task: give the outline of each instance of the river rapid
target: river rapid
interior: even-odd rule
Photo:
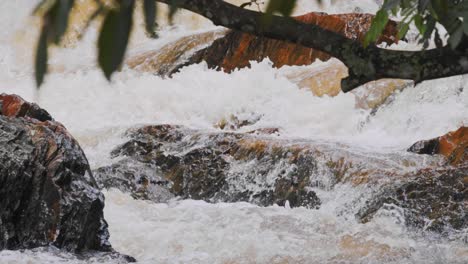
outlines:
[[[356,109],[354,94],[340,94],[335,97],[317,97],[308,91],[303,90],[283,76],[285,69],[274,69],[268,60],[253,64],[251,68],[236,71],[231,74],[210,70],[203,64],[189,66],[169,79],[125,68],[113,76],[112,83],[106,81],[95,63],[97,24],[90,28],[80,42],[52,51],[50,62],[51,71],[40,91],[35,88],[33,76],[33,56],[39,21],[29,16],[37,1],[26,0],[0,1],[0,92],[19,94],[27,100],[36,102],[57,120],[63,123],[81,144],[93,169],[111,164],[110,151],[125,140],[124,132],[129,128],[150,124],[176,124],[199,130],[215,131],[213,124],[232,114],[238,116],[261,115],[262,119],[245,130],[261,127],[281,127],[280,138],[294,140],[316,140],[338,145],[344,144],[369,157],[407,155],[405,150],[416,141],[441,135],[468,123],[468,75],[427,82],[408,88],[396,95],[392,102],[372,115],[370,110]],[[466,240],[459,236],[441,238],[436,234],[406,227],[400,207],[383,208],[369,223],[359,223],[354,216],[363,201],[357,198],[371,194],[369,188],[340,184],[331,189],[324,188],[315,191],[322,202],[319,210],[273,206],[265,208],[242,202],[213,204],[192,200],[173,200],[163,203],[135,200],[129,195],[113,189],[104,192],[106,198],[105,217],[109,224],[112,245],[119,252],[133,256],[142,263],[468,263],[468,245]],[[145,38],[140,17],[133,32],[128,55],[155,49],[182,36],[214,29],[208,21],[183,12],[176,17],[176,26],[163,25],[158,39],[154,40]],[[87,260],[50,248],[0,252],[0,263],[112,263],[112,260],[95,257]],[[321,8],[310,1],[302,0],[295,12],[299,14],[316,10],[324,10],[330,13],[351,12],[376,12],[378,1],[326,1]],[[415,47],[402,43],[399,48]]]

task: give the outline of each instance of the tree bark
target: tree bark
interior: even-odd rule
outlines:
[[[155,1],[171,5],[194,12],[209,19],[216,25],[222,26],[259,36],[288,41],[325,52],[342,61],[348,68],[349,76],[343,79],[341,84],[343,92],[348,92],[368,82],[384,78],[393,78],[413,80],[417,83],[428,80],[458,75],[468,73],[468,52],[457,49],[453,50],[447,47],[418,51],[399,51],[380,48],[372,44],[364,48],[359,41],[352,40],[334,32],[322,28],[316,25],[302,23],[291,18],[273,15],[268,25],[263,24],[263,13],[244,9],[220,0],[155,0]]]

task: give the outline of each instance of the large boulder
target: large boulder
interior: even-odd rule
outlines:
[[[21,249],[52,245],[74,252],[82,252],[90,250],[112,252],[107,225],[103,215],[104,197],[97,187],[85,155],[75,139],[69,134],[63,125],[53,120],[49,114],[35,104],[28,103],[18,96],[2,94],[0,100],[0,249]]]
[[[210,202],[231,202],[246,201],[262,206],[267,206],[275,204],[316,208],[322,203],[315,192],[350,185],[368,190],[365,194],[354,198],[359,207],[354,209],[358,219],[366,223],[376,215],[397,209],[409,227],[425,229],[447,235],[467,229],[468,169],[467,165],[444,166],[445,161],[442,156],[431,157],[402,152],[394,153],[362,153],[357,146],[351,147],[319,141],[287,140],[277,138],[278,129],[261,129],[244,133],[194,130],[179,126],[165,125],[155,125],[129,130],[129,140],[112,151],[112,156],[117,159],[115,164],[97,169],[95,173],[97,181],[105,188],[117,188],[132,193],[134,197],[159,202],[177,197],[204,200]]]
[[[293,206],[317,207],[320,203],[314,192],[308,189],[308,170],[313,169],[313,163],[306,162],[307,157],[303,157],[298,154],[294,159],[278,149],[275,156],[267,155],[266,144],[261,142],[247,142],[241,134],[228,133],[214,134],[206,134],[175,126],[165,125],[143,127],[130,132],[131,140],[115,149],[112,153],[114,157],[126,157],[128,161],[121,161],[113,165],[95,170],[96,179],[105,187],[114,187],[125,190],[132,189],[134,197],[162,197],[153,193],[162,191],[156,186],[165,187],[173,195],[183,198],[198,199],[213,202],[229,202],[246,201],[265,206],[276,204],[284,205],[288,201]],[[279,172],[279,178],[273,170],[279,169],[284,160],[291,160],[290,170]],[[301,171],[294,171],[293,166],[298,163],[304,163]],[[258,166],[245,166],[254,160],[258,160]],[[133,166],[121,166],[125,163],[133,164]],[[139,169],[135,170],[134,164],[139,164]],[[148,175],[149,170],[154,173]],[[166,199],[171,197],[166,195]]]
[[[377,195],[363,207],[357,215],[363,222],[366,222],[382,209],[386,210],[391,209],[401,210],[402,214],[407,225],[413,227],[449,235],[459,231],[462,235],[468,227],[468,165],[461,165],[463,166],[421,170],[416,173],[408,175],[408,180],[395,182],[395,184],[387,186]]]
[[[436,158],[428,159],[411,154],[406,157],[374,154],[370,157],[341,145],[332,145],[320,142],[292,141],[279,139],[274,136],[279,130],[270,128],[260,129],[245,133],[199,131],[178,126],[164,125],[156,125],[129,130],[130,140],[113,150],[112,154],[117,160],[115,164],[97,169],[94,173],[98,182],[107,188],[113,187],[130,192],[136,197],[160,202],[175,196],[184,198],[199,199],[211,202],[230,202],[245,201],[264,206],[275,204],[285,205],[287,200],[291,206],[302,206],[313,208],[319,206],[320,202],[312,188],[330,188],[339,183],[346,183],[354,185],[379,184],[392,181],[399,177],[404,177],[404,172],[412,167],[427,165],[437,165],[440,160]],[[161,188],[168,191],[161,192]]]
[[[407,225],[448,235],[459,234],[464,236],[468,226],[468,128],[462,127],[457,130],[433,139],[416,142],[407,150],[411,152],[444,157],[445,161],[437,168],[426,168],[413,173],[409,173],[404,181],[397,181],[391,185],[387,185],[364,206],[357,215],[364,223],[382,210],[399,209],[405,220]]]
[[[458,130],[450,132],[442,136],[432,139],[419,141],[412,145],[407,151],[421,154],[425,154],[432,155],[439,154],[445,156],[450,164],[455,165],[463,164],[468,163],[468,127],[460,127]]]

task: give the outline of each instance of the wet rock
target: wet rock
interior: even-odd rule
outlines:
[[[381,209],[392,207],[403,209],[403,214],[407,225],[414,227],[437,232],[444,234],[450,234],[453,230],[462,231],[468,227],[468,166],[464,165],[459,167],[452,167],[440,169],[428,169],[422,170],[412,175],[408,175],[409,180],[405,181],[399,182],[392,186],[386,187],[384,191],[373,200],[357,214],[358,218],[365,222],[369,220]]]
[[[121,191],[131,194],[133,198],[137,199],[148,200],[158,203],[162,203],[174,198],[176,196],[169,191],[172,183],[160,176],[161,172],[156,166],[149,164],[143,163],[130,159],[125,159],[114,165],[106,167],[102,167],[92,172],[101,189],[105,188],[108,189],[118,186]],[[112,177],[107,177],[108,175],[112,175]]]
[[[277,171],[280,175],[276,178],[273,163],[287,158],[284,153],[282,157],[272,158],[261,150],[255,151],[253,146],[241,140],[244,136],[240,134],[230,133],[214,134],[194,133],[181,127],[163,126],[148,126],[131,132],[131,140],[113,151],[113,155],[126,157],[141,163],[147,164],[146,168],[155,167],[154,171],[158,171],[170,184],[166,184],[171,193],[182,198],[199,199],[214,202],[228,202],[247,201],[264,206],[275,204],[284,205],[287,200],[291,206],[298,206],[317,207],[320,203],[314,192],[307,189],[308,183],[307,170],[284,171]],[[116,164],[106,168],[101,168],[96,171],[102,172],[115,169],[118,165]],[[98,179],[115,178],[112,174],[102,174]],[[255,161],[258,166],[241,168]],[[305,162],[305,159],[298,159],[295,163]],[[121,188],[119,184],[114,184],[113,187]],[[126,178],[135,178],[134,174]],[[237,178],[242,178],[240,185]],[[313,163],[306,165],[312,168]]]
[[[97,251],[113,251],[108,239],[109,235],[106,222],[103,216],[104,196],[98,189],[95,181],[90,171],[87,160],[82,150],[76,141],[67,131],[63,125],[53,120],[47,112],[36,105],[26,102],[18,96],[2,94],[0,98],[1,111],[0,120],[0,249],[16,249],[29,248],[52,245],[72,252]]]
[[[199,63],[205,61],[210,68],[221,69],[226,72],[230,72],[236,69],[250,66],[250,61],[261,61],[265,58],[269,58],[273,62],[273,66],[278,68],[287,65],[309,65],[317,59],[324,61],[330,59],[329,55],[323,52],[295,44],[284,41],[255,36],[238,31],[230,31],[225,36],[216,40],[208,47],[198,51],[183,64],[175,69],[172,73],[176,71],[183,66]],[[349,38],[362,41],[366,32],[369,30],[373,15],[369,14],[343,14],[331,15],[324,13],[313,12],[300,16],[294,18],[305,23],[318,25],[324,28],[341,34]],[[377,42],[391,44],[397,42],[397,24],[391,20],[387,25],[382,35]]]
[[[212,132],[193,130],[178,126],[162,125],[155,125],[132,130],[129,133],[130,140],[114,150],[111,154],[117,159],[116,164],[96,170],[100,182],[111,183],[106,186],[132,191],[145,188],[136,180],[148,171],[152,173],[150,177],[167,180],[169,184],[164,183],[159,186],[168,189],[172,194],[183,198],[200,199],[211,202],[230,202],[245,201],[264,206],[275,204],[285,205],[287,200],[291,206],[317,207],[320,203],[313,188],[328,189],[339,183],[350,183],[354,185],[373,184],[392,180],[399,175],[394,171],[404,171],[411,164],[424,164],[424,162],[436,162],[438,159],[413,162],[402,159],[401,154],[393,157],[373,155],[372,157],[351,151],[344,146],[313,142],[292,142],[260,134],[225,132]],[[139,169],[135,170],[126,165],[121,164],[120,159],[138,164]],[[131,184],[131,188],[120,183],[123,176]],[[127,172],[118,176],[110,172],[119,170]],[[410,158],[418,157],[409,153]]]
[[[213,127],[218,128],[222,130],[237,130],[244,127],[252,125],[256,123],[260,120],[262,116],[254,114],[251,114],[247,116],[240,117],[236,115],[232,114],[229,117],[225,118],[223,118],[217,122]]]
[[[419,141],[412,145],[407,151],[422,154],[426,154],[431,155],[440,154],[446,157],[449,163],[453,165],[468,163],[468,127],[462,127],[457,130],[450,132],[443,136],[428,140]]]
[[[231,72],[235,69],[249,67],[251,61],[261,61],[266,58],[270,59],[275,67],[279,68],[286,65],[309,65],[318,59],[327,62],[331,57],[325,53],[288,42],[259,37],[236,31],[222,30],[217,30],[183,37],[154,51],[148,51],[131,57],[127,62],[128,67],[141,71],[150,72],[163,76],[171,75],[184,66],[195,64],[205,61],[209,68]],[[341,91],[341,79],[347,77],[348,73],[347,67],[335,59],[317,67],[295,68],[283,75],[297,84],[299,88],[307,89],[318,96],[337,96]],[[311,13],[295,18],[306,23],[317,24],[325,28],[342,34],[349,38],[361,41],[369,28],[371,20],[373,16],[369,14],[346,14],[330,15],[323,13]],[[382,79],[365,85],[361,88],[353,92],[356,96],[356,107],[364,109],[375,109],[386,102],[388,97],[397,91],[412,85],[411,81],[388,79]],[[396,42],[397,28],[395,22],[390,21],[378,43],[392,44]],[[224,120],[229,122],[229,117]],[[222,119],[219,125],[223,125]]]
[[[283,75],[302,89],[307,89],[317,96],[329,96],[333,97],[341,93],[341,80],[348,76],[348,68],[342,63],[334,58],[325,63],[309,66],[311,67],[285,69]],[[380,79],[380,80],[369,82],[352,91],[356,98],[356,108],[363,109],[371,109],[375,112],[381,106],[385,105],[391,101],[392,97],[395,93],[413,85],[412,81],[393,79]]]
[[[285,65],[309,65],[317,59],[324,61],[331,58],[328,54],[299,45],[283,41],[254,36],[246,33],[232,30],[226,30],[209,32],[188,36],[162,47],[160,51],[152,51],[143,53],[129,59],[126,65],[139,70],[153,72],[163,76],[172,74],[178,71],[181,67],[206,61],[208,67],[229,72],[237,68],[242,68],[250,66],[250,61],[261,61],[266,58],[270,59],[275,67],[281,67]],[[313,12],[294,18],[305,23],[315,24],[344,35],[349,38],[362,41],[365,34],[369,29],[373,15],[356,13],[331,15],[324,13]],[[382,43],[392,44],[397,42],[397,23],[391,20],[386,27],[382,35],[377,42]]]
[[[0,115],[8,117],[17,117],[15,118],[26,117],[36,119],[39,121],[49,121],[53,119],[48,112],[40,108],[37,104],[25,102],[21,97],[14,95],[9,95],[4,93],[0,95]]]
[[[204,48],[218,38],[224,36],[227,32],[227,30],[216,30],[207,32],[186,36],[179,39],[164,46],[157,50],[147,51],[136,55],[128,59],[126,63],[130,68],[144,72],[151,72],[163,76],[169,75],[170,73],[175,72],[177,68],[187,60],[197,51]]]

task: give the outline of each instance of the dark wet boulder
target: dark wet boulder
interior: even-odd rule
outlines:
[[[457,167],[450,167],[438,169],[425,169],[408,176],[406,181],[398,182],[391,186],[387,186],[382,192],[374,197],[357,215],[359,219],[364,222],[368,221],[382,208],[394,207],[402,209],[404,218],[408,226],[419,228],[445,234],[449,234],[454,231],[462,231],[468,228],[468,166],[464,165]]]
[[[112,155],[116,160],[115,164],[97,169],[94,173],[98,181],[105,187],[110,188],[114,187],[141,197],[157,197],[162,195],[150,193],[164,187],[175,196],[183,198],[199,199],[211,202],[233,202],[244,201],[267,207],[274,204],[316,208],[321,204],[313,188],[328,189],[339,183],[343,183],[355,185],[380,184],[403,175],[408,166],[422,166],[426,163],[437,164],[438,158],[428,159],[409,153],[404,158],[400,154],[392,156],[374,153],[370,156],[351,150],[345,146],[314,141],[291,141],[278,138],[279,129],[265,129],[271,133],[260,133],[262,127],[247,133],[195,130],[179,126],[165,125],[154,125],[130,130],[128,134],[129,140],[112,151]]]
[[[171,182],[163,178],[159,172],[158,174],[159,168],[152,164],[144,163],[131,159],[124,159],[112,166],[102,167],[94,171],[93,174],[101,189],[117,188],[123,192],[131,194],[134,199],[149,200],[159,203],[166,202],[176,196],[168,190],[172,187]]]
[[[69,134],[63,125],[53,120],[47,112],[36,105],[27,102],[18,96],[1,94],[0,99],[1,110],[0,121],[0,249],[14,249],[31,248],[51,245],[74,252],[84,252],[89,250],[111,252],[113,250],[108,240],[109,236],[107,225],[103,215],[104,197],[97,187],[96,183],[91,173],[88,162],[82,150],[75,139]]]
[[[442,136],[432,139],[419,141],[412,145],[407,151],[422,154],[426,154],[431,155],[440,154],[446,157],[449,163],[453,165],[468,163],[468,127],[462,127],[457,130],[450,132]]]
[[[291,206],[304,206],[314,208],[319,206],[320,202],[314,192],[308,188],[309,180],[307,171],[293,170],[293,163],[307,162],[300,159],[288,165],[291,170],[282,170],[274,163],[290,159],[287,153],[277,153],[278,157],[272,157],[267,149],[255,151],[255,146],[242,140],[246,135],[231,133],[200,133],[177,126],[162,125],[158,126],[149,126],[131,131],[129,141],[115,149],[111,154],[115,157],[123,157],[143,166],[137,171],[133,170],[128,166],[123,166],[118,163],[107,167],[100,168],[95,171],[98,181],[103,182],[105,186],[118,188],[122,190],[129,189],[115,179],[117,175],[111,171],[120,171],[119,178],[123,175],[133,184],[130,188],[134,190],[148,189],[137,179],[163,179],[168,182],[160,181],[148,181],[144,183],[151,186],[163,185],[175,196],[212,202],[230,202],[247,201],[263,206],[277,204],[284,205],[288,200]],[[315,163],[309,163],[305,166],[313,168]],[[257,162],[256,166],[251,166],[252,162]],[[148,171],[153,173],[148,177]]]

